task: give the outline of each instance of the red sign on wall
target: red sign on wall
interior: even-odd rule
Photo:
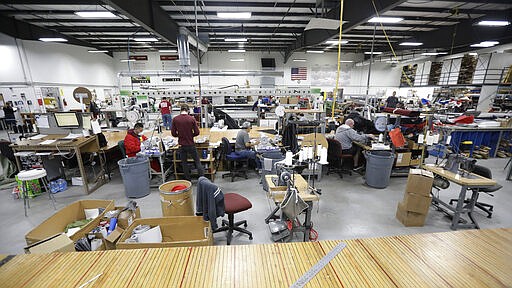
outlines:
[[[142,61],[146,61],[148,60],[148,56],[146,55],[131,55],[133,56],[129,56],[130,61],[131,60]]]
[[[174,61],[179,59],[178,55],[160,55],[160,60],[163,61]]]

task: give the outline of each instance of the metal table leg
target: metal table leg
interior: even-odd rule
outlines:
[[[305,216],[305,220],[303,225],[304,227],[304,240],[302,241],[306,242],[309,241],[310,233],[312,224],[311,223],[311,217],[313,206],[313,202],[311,201],[306,201],[307,205],[308,203],[308,208],[306,209]]]
[[[459,222],[460,216],[463,210],[464,202],[466,195],[467,186],[462,186],[459,195],[456,208],[453,215],[452,220],[451,229],[453,230],[457,230]]]

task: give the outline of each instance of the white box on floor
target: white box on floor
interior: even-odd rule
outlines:
[[[83,181],[82,177],[72,177],[72,185],[75,186],[83,186]]]

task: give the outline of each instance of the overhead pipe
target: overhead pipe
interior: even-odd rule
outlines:
[[[189,74],[191,70],[190,67],[190,54],[188,42],[188,36],[184,34],[179,34],[177,38],[177,44],[179,60],[179,64],[180,68],[179,72],[183,74]]]

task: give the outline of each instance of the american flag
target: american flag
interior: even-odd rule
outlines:
[[[291,68],[291,80],[306,80],[307,78],[307,67],[300,67],[296,68]]]

